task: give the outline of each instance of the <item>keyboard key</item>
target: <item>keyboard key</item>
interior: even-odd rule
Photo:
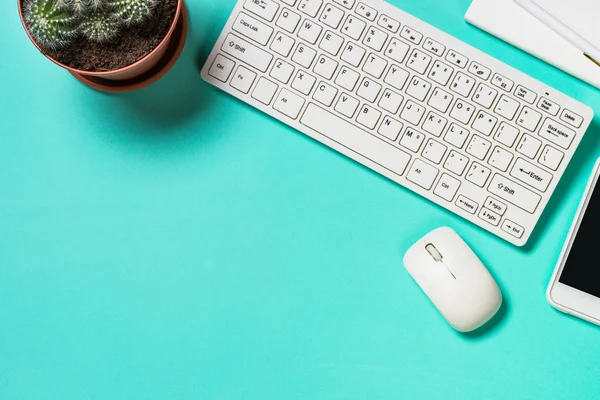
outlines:
[[[399,30],[400,26],[400,23],[392,18],[385,15],[381,15],[378,22],[378,25],[384,28],[393,33],[395,33]]]
[[[452,150],[449,155],[444,165],[445,169],[454,173],[459,176],[461,176],[465,170],[466,167],[469,161],[469,158],[453,150]]]
[[[336,78],[335,83],[345,89],[352,92],[354,89],[360,77],[358,73],[351,69],[345,66],[342,66]]]
[[[350,10],[352,9],[355,3],[355,0],[332,0],[336,3],[341,5]]]
[[[406,168],[411,158],[407,153],[351,124],[343,119],[332,114],[313,104],[309,104],[300,122],[311,129],[339,143],[344,143],[344,146],[357,152],[362,156],[400,176],[403,175]]]
[[[414,49],[407,63],[407,66],[414,71],[420,74],[424,74],[430,63],[432,59],[432,57],[424,53],[417,49]]]
[[[431,97],[428,103],[431,106],[442,113],[445,113],[450,105],[454,97],[453,95],[438,88],[435,88]],[[412,79],[418,79],[417,77]],[[411,89],[410,85],[408,89]]]
[[[511,80],[499,74],[495,74],[492,79],[491,83],[495,86],[500,88],[508,92],[512,91],[513,85],[514,87],[514,82]]]
[[[283,83],[286,84],[288,83],[295,69],[294,66],[280,59],[275,62],[270,74],[270,76]]]
[[[564,153],[548,145],[546,145],[541,154],[539,160],[539,164],[543,165],[552,170],[556,171],[558,168],[561,162],[564,157]]]
[[[280,0],[284,3],[288,5],[293,7],[297,1],[298,0]]]
[[[498,91],[482,83],[478,87],[473,97],[473,101],[478,104],[484,107],[489,109],[492,105],[498,95]]]
[[[374,77],[379,79],[382,75],[384,71],[387,66],[387,61],[371,53],[367,58],[365,62],[362,70]]]
[[[450,87],[452,91],[453,91],[465,97],[469,97],[470,94],[476,82],[474,78],[468,76],[461,72],[459,72],[455,77]]]
[[[403,42],[397,39],[392,39],[389,44],[385,52],[386,56],[390,57],[393,60],[401,64],[404,60],[410,49],[410,46]]]
[[[507,206],[503,203],[490,196],[486,199],[486,200],[484,204],[485,207],[495,212],[501,216],[504,215],[507,209]]]
[[[305,20],[302,24],[297,36],[311,44],[315,44],[317,41],[323,29],[318,25],[309,20]]]
[[[327,5],[324,10],[319,19],[319,21],[325,24],[334,29],[338,28],[342,20],[344,15],[344,11],[336,7],[331,5]]]
[[[513,159],[513,153],[506,150],[499,146],[496,146],[492,152],[488,164],[494,167],[505,173]]]
[[[232,71],[236,63],[229,59],[219,54],[215,59],[209,70],[209,74],[215,78],[223,82],[227,82]]]
[[[377,15],[377,11],[374,9],[368,6],[363,3],[359,3],[355,11],[357,14],[365,18],[370,21],[374,21]]]
[[[310,75],[303,71],[299,70],[297,73],[295,78],[291,86],[295,89],[302,93],[302,94],[307,95],[310,93],[316,82],[316,78]]]
[[[468,58],[459,53],[454,50],[450,49],[445,59],[449,62],[461,68],[465,68],[468,62]]]
[[[401,114],[400,117],[406,121],[416,126],[418,126],[422,118],[425,111],[425,108],[411,101],[408,101]]]
[[[339,97],[337,104],[336,103],[335,110],[339,112],[348,118],[352,118],[358,108],[360,102],[354,98],[344,93]]]
[[[248,93],[257,76],[257,74],[250,70],[240,65],[234,74],[230,85],[245,94]]]
[[[583,118],[577,114],[567,109],[565,109],[561,115],[560,119],[565,122],[574,127],[575,128],[580,128],[583,122]]]
[[[431,88],[431,84],[420,77],[414,76],[406,90],[407,94],[422,102],[424,101]]]
[[[468,124],[475,111],[475,107],[472,105],[458,98],[457,100],[451,112],[450,111],[450,116],[454,118],[458,121],[468,126]]]
[[[520,133],[519,129],[516,128],[510,125],[505,122],[502,122],[499,128],[494,137],[495,140],[501,143],[510,148],[514,145],[516,139]]]
[[[341,59],[346,62],[355,67],[358,67],[367,52],[361,47],[355,44],[348,42],[341,56]]]
[[[274,83],[263,77],[261,77],[256,85],[252,94],[253,98],[267,105],[270,104],[278,88],[278,85]]]
[[[381,116],[381,112],[367,105],[363,105],[360,110],[357,117],[356,121],[360,124],[371,130],[374,129]]]
[[[528,107],[524,107],[521,112],[517,120],[517,124],[532,132],[534,132],[542,118],[542,114],[536,111],[535,111]]]
[[[385,89],[385,90],[379,102],[379,106],[392,114],[396,114],[401,106],[404,97],[390,89]]]
[[[317,87],[313,95],[314,99],[327,107],[330,107],[334,99],[338,92],[338,90],[331,86],[325,83],[321,82]]]
[[[502,230],[516,237],[516,238],[520,238],[522,237],[524,232],[524,228],[521,226],[507,219],[505,219],[502,225]]]
[[[549,118],[547,118],[544,122],[539,133],[540,136],[565,149],[569,148],[576,134],[574,131],[561,124],[556,122]]]
[[[423,48],[428,51],[436,55],[441,57],[445,51],[446,47],[440,43],[430,38],[427,38],[423,44]]]
[[[474,61],[473,61],[469,67],[468,71],[472,74],[483,80],[487,80],[489,77],[491,73],[490,69]]]
[[[315,18],[318,13],[320,9],[323,4],[323,0],[301,0],[298,9],[309,16]]]
[[[494,110],[495,113],[500,115],[510,121],[514,118],[518,109],[520,105],[518,102],[510,98],[505,95],[503,95],[500,99]]]
[[[338,66],[337,62],[321,54],[318,58],[313,71],[317,74],[329,80],[332,78]]]
[[[560,106],[557,104],[543,97],[542,97],[538,103],[537,106],[538,108],[547,112],[553,116],[559,115],[558,114],[560,110]]]
[[[492,132],[495,127],[498,120],[497,118],[491,115],[486,113],[483,111],[479,111],[476,116],[472,126],[476,130],[484,135],[489,136]]]
[[[534,188],[544,193],[552,180],[552,175],[531,163],[526,161],[522,158],[518,158],[515,163],[510,173],[511,176],[533,188]]]
[[[466,175],[466,180],[471,182],[480,187],[484,186],[490,176],[491,170],[480,164],[473,162],[469,170]]]
[[[506,201],[530,213],[534,213],[541,200],[541,196],[537,194],[517,183],[506,178],[499,174],[495,174],[488,188],[488,191]]]
[[[515,91],[515,96],[524,100],[529,104],[533,104],[537,98],[537,94],[531,90],[526,88],[522,86],[518,86]]]
[[[430,111],[425,120],[423,124],[423,129],[427,132],[437,137],[441,135],[447,123],[447,119],[431,111]]]
[[[529,135],[524,134],[520,142],[516,147],[516,151],[532,159],[535,157],[542,144],[540,140],[536,139]]]
[[[251,43],[232,34],[228,34],[228,35],[222,46],[222,50],[226,53],[257,69],[262,72],[266,72],[273,58],[274,57],[270,54]]]
[[[244,8],[254,14],[268,21],[272,21],[279,8],[279,6],[275,1],[271,0],[262,0],[258,1],[254,0],[247,0],[244,4]]]
[[[246,37],[255,41],[262,45],[266,45],[274,31],[271,27],[248,15],[242,12],[238,16],[231,28]]]
[[[433,66],[428,76],[429,78],[443,86],[446,86],[448,82],[454,71],[454,69],[440,61],[436,61]]]
[[[439,170],[420,160],[416,159],[413,164],[410,168],[407,174],[407,179],[410,181],[427,190],[430,190],[439,172]]]
[[[364,39],[363,38],[363,43],[375,51],[380,52],[384,45],[387,40],[388,36],[387,34],[375,28],[371,28],[368,29]]]
[[[319,47],[323,50],[334,56],[338,54],[344,42],[343,38],[329,31],[327,31],[322,39]]]
[[[283,88],[279,94],[273,105],[274,109],[293,119],[297,118],[305,102],[303,98],[295,94],[284,88]]]
[[[296,41],[290,37],[278,32],[275,37],[272,43],[270,48],[277,53],[284,57],[288,57]]]
[[[468,145],[467,144],[466,152],[471,155],[481,160],[484,160],[488,153],[491,147],[491,143],[477,135],[473,135]]]
[[[403,127],[402,123],[386,115],[383,120],[383,121],[378,131],[378,133],[392,141],[396,141]]]
[[[358,40],[366,27],[366,23],[359,19],[351,15],[349,15],[346,20],[342,28],[342,33],[346,35],[355,40]]]
[[[468,212],[472,214],[476,214],[475,213],[479,207],[478,203],[462,195],[460,195],[457,199],[456,203],[455,204],[459,207]]]
[[[404,147],[416,153],[418,152],[425,138],[425,135],[417,131],[412,128],[408,127],[405,132],[400,141],[400,144]]]
[[[316,51],[309,47],[303,44],[299,44],[297,47],[295,52],[292,57],[292,60],[305,68],[309,68],[316,56]]]
[[[440,179],[434,190],[434,194],[440,197],[449,202],[451,202],[458,191],[459,187],[460,189],[461,182],[458,180],[445,173],[444,173]]]
[[[422,153],[423,157],[428,160],[434,162],[432,163],[439,164],[442,160],[445,154],[448,147],[433,139],[429,139]]]
[[[443,140],[447,142],[458,148],[462,148],[464,145],[469,135],[469,131],[459,126],[454,123],[452,123],[445,136]]]
[[[494,212],[484,207],[480,211],[478,216],[483,220],[493,225],[494,226],[498,226],[500,222],[501,218],[501,216]]]
[[[382,86],[376,82],[371,80],[368,78],[364,78],[359,87],[357,91],[357,95],[368,101],[374,103],[381,90]]]
[[[405,25],[401,32],[401,37],[408,40],[416,45],[419,45],[422,40],[423,36],[421,33]]]
[[[276,25],[281,28],[291,33],[294,33],[300,22],[301,18],[299,14],[293,12],[288,9],[284,9],[277,20]]]

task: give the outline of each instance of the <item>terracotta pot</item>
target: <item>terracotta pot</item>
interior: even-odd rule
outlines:
[[[173,65],[181,53],[187,37],[187,11],[183,0],[179,0],[176,12],[171,26],[165,37],[154,50],[138,61],[126,67],[111,71],[93,72],[75,69],[64,64],[47,55],[34,40],[27,28],[23,17],[22,0],[17,0],[20,18],[25,31],[32,42],[41,53],[55,64],[67,70],[82,82],[96,89],[113,92],[129,91],[139,89],[153,83],[165,74]]]

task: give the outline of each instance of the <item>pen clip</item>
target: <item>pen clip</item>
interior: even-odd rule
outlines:
[[[586,53],[584,53],[584,56],[590,60],[599,67],[600,67],[600,61],[595,60],[595,59]]]

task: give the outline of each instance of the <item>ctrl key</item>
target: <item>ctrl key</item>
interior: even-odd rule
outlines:
[[[215,58],[215,59],[208,73],[213,77],[223,82],[227,82],[228,79],[236,63],[220,54]]]
[[[522,237],[524,232],[524,228],[521,226],[507,219],[505,219],[502,225],[502,230],[516,237],[516,238],[520,238]]]

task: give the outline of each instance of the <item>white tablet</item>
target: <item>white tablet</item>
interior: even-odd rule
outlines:
[[[591,322],[600,325],[600,185],[597,185],[600,172],[600,159],[596,165],[579,208],[547,291],[547,298],[551,305],[560,310]]]

